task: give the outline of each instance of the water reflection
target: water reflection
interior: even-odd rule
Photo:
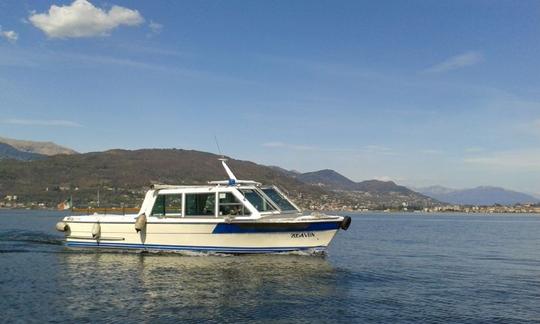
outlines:
[[[324,257],[288,255],[218,256],[186,256],[166,254],[104,253],[67,252],[59,254],[65,270],[62,275],[66,283],[64,298],[68,302],[73,318],[79,320],[92,319],[98,309],[107,314],[123,315],[140,320],[188,320],[196,321],[221,318],[260,319],[276,320],[276,311],[285,306],[288,310],[286,314],[280,314],[280,319],[297,318],[308,311],[302,306],[305,302],[322,304],[331,297],[344,296],[337,283],[336,271]]]

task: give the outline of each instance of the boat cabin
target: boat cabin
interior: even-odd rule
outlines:
[[[287,214],[298,214],[302,211],[280,190],[274,186],[264,186],[251,181],[240,181],[224,185],[222,181],[210,183],[212,185],[190,186],[179,186],[157,185],[147,193],[140,212],[152,217],[165,218],[171,217],[177,218],[194,217],[192,218],[232,217],[236,219],[257,219],[268,216]]]

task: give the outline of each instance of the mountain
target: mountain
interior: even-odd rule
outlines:
[[[316,185],[327,188],[331,190],[355,190],[357,183],[349,179],[344,176],[333,170],[327,169],[311,172],[299,174],[295,177],[299,180],[305,183]]]
[[[282,173],[286,175],[291,177],[295,177],[301,173],[295,170],[288,170],[278,166],[267,166],[270,168],[274,170]]]
[[[386,192],[395,192],[399,193],[406,194],[418,195],[418,193],[404,186],[397,185],[394,181],[390,181],[368,180],[366,181],[358,182],[356,186],[356,190],[362,191],[377,192],[385,193]]]
[[[403,186],[400,186],[391,181],[368,180],[360,182],[355,182],[333,170],[328,169],[300,174],[296,177],[301,181],[307,183],[324,187],[334,190],[356,191],[375,192],[383,193],[392,192],[399,192],[405,194],[417,194],[417,193]]]
[[[77,154],[77,152],[73,150],[56,144],[52,142],[42,142],[19,140],[8,138],[0,137],[0,143],[4,143],[9,145],[20,151],[30,153],[35,153],[48,156],[60,154],[66,154],[68,155],[73,154]]]
[[[483,205],[485,206],[497,204],[506,205],[513,205],[519,203],[535,203],[540,201],[539,199],[524,193],[513,191],[498,187],[484,186],[468,189],[453,189],[437,186],[422,188],[418,189],[420,192],[437,200],[453,204],[468,205]]]
[[[34,153],[30,153],[18,150],[12,146],[4,143],[0,143],[0,160],[7,159],[12,159],[26,161],[34,160],[44,158],[44,156],[39,154]]]
[[[315,185],[328,190],[341,192],[341,194],[345,195],[356,201],[361,203],[364,207],[373,208],[376,206],[400,206],[404,203],[410,206],[422,207],[435,205],[439,203],[433,199],[390,181],[369,180],[360,182],[355,182],[333,170],[327,169],[316,171],[296,175],[297,179],[305,183]]]

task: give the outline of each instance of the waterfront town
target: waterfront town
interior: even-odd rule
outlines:
[[[381,205],[382,206],[348,205],[341,202],[323,199],[318,202],[314,200],[306,201],[300,201],[300,206],[307,206],[306,210],[321,211],[344,212],[413,212],[436,213],[517,213],[521,214],[540,213],[540,204],[517,204],[509,206],[496,204],[491,206],[483,206],[461,205],[441,204],[436,206],[420,208],[415,206],[411,206],[406,202],[402,202],[400,206],[389,207]],[[73,207],[73,203],[67,204],[62,201],[57,204],[48,202],[32,201],[20,200],[18,195],[6,195],[0,201],[0,208],[5,209],[47,209],[54,210],[56,209],[67,210]],[[129,206],[131,210],[141,207],[134,203],[128,204],[123,203],[110,204],[110,211],[120,210],[126,206]],[[91,200],[80,209],[88,210],[99,209],[100,205],[99,201]],[[131,195],[142,194],[142,191],[131,191]]]

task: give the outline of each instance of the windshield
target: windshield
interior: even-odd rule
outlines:
[[[251,189],[244,189],[240,190],[246,199],[260,212],[274,211],[275,209],[276,208],[272,207],[271,203],[269,202],[255,190]]]
[[[262,188],[262,190],[279,208],[283,211],[298,211],[283,195],[274,188]]]

